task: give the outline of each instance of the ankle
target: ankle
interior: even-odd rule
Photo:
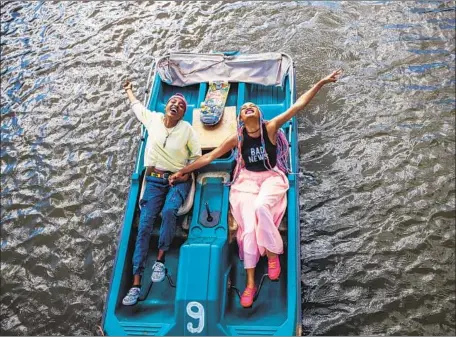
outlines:
[[[134,274],[133,281],[133,287],[140,287],[141,285],[141,277],[142,279],[141,275],[137,275],[139,274],[135,275]]]

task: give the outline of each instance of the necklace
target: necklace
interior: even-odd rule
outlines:
[[[252,134],[255,133],[261,129],[259,127],[257,130],[250,132],[246,129],[246,131],[248,134]]]
[[[165,125],[165,130],[167,134],[163,143],[163,148],[167,147],[166,146],[167,140],[168,138],[179,124],[180,122],[180,121],[170,130],[172,131],[168,131],[168,127],[167,129]]]

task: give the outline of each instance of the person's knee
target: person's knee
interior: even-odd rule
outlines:
[[[173,207],[166,207],[166,204],[162,211],[162,218],[167,218],[165,219],[173,218],[171,217],[177,218],[177,215],[178,209],[177,209]]]
[[[256,214],[261,213],[263,213],[268,211],[268,207],[263,202],[259,201],[255,201],[254,205],[254,209]]]
[[[141,216],[138,226],[138,233],[148,232],[152,229],[153,225],[154,219],[153,217],[149,217],[143,216],[142,218]]]
[[[154,206],[154,201],[148,200],[142,200],[142,207],[140,213],[139,227],[148,227],[152,226],[158,214],[158,209],[155,204]]]

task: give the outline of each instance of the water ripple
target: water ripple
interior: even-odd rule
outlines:
[[[120,82],[129,77],[141,98],[151,60],[171,51],[201,52],[235,50],[250,53],[281,50],[293,56],[296,64],[298,93],[303,93],[312,83],[336,68],[343,67],[345,74],[339,83],[323,89],[299,118],[301,248],[303,330],[305,334],[328,335],[455,335],[455,150],[454,1],[376,2],[343,2],[323,1],[275,2],[239,1],[231,2],[27,2],[11,1],[1,3],[1,193],[1,289],[2,333],[16,335],[94,335],[102,313],[139,138],[139,125],[129,110]]]

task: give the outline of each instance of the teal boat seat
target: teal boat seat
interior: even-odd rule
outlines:
[[[258,104],[258,106],[262,112],[264,120],[270,120],[286,110],[285,106],[282,104]]]

